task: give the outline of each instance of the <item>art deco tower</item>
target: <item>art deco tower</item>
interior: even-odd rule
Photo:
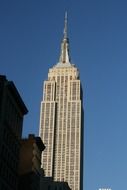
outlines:
[[[82,91],[79,76],[79,72],[75,65],[71,63],[69,52],[69,42],[67,34],[67,13],[65,17],[64,36],[61,45],[61,51],[59,61],[53,68],[49,69],[48,80],[44,81],[43,95],[43,99],[41,103],[40,122],[40,129],[39,133],[46,147],[43,153],[42,161],[46,176],[51,176],[56,181],[66,181],[69,185],[72,190],[78,190],[82,189],[82,178],[83,176],[82,171],[83,167],[82,163],[83,159],[83,120],[82,97]]]

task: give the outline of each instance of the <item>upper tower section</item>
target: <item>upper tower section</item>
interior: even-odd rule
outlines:
[[[65,14],[64,24],[63,39],[61,43],[61,49],[60,53],[59,62],[50,69],[49,70],[48,76],[48,80],[56,80],[57,82],[57,76],[61,76],[63,75],[70,76],[70,78],[74,79],[78,79],[79,77],[79,73],[78,69],[75,65],[71,63],[71,61],[69,53],[69,42],[67,30],[68,20],[67,15],[67,11]]]

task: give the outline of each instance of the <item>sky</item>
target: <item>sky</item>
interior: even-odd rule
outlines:
[[[19,92],[29,111],[24,120],[23,131],[23,137],[27,137],[30,132],[38,135],[39,127],[40,104],[42,97],[42,93],[43,81],[47,79],[48,69],[58,62],[60,53],[60,44],[63,36],[64,18],[65,11],[68,11],[68,33],[70,44],[70,50],[71,60],[79,69],[84,94],[83,99],[84,105],[85,121],[84,148],[85,146],[84,167],[84,190],[97,190],[100,188],[110,188],[113,190],[127,190],[127,99],[127,1],[121,0],[47,0],[0,0],[0,74],[6,75],[8,80],[13,80]]]

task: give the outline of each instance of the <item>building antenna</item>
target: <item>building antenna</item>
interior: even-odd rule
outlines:
[[[64,39],[67,39],[67,23],[68,19],[67,16],[67,12],[66,10],[65,15],[64,28]]]

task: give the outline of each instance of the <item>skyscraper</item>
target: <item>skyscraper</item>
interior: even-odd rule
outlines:
[[[65,14],[64,36],[61,45],[61,49],[59,61],[53,68],[49,69],[48,80],[44,80],[43,95],[43,99],[41,103],[40,120],[40,129],[39,134],[43,140],[46,147],[43,153],[42,158],[42,162],[46,177],[47,176],[51,176],[56,181],[66,181],[69,185],[72,190],[78,190],[82,189],[83,167],[83,119],[82,96],[82,90],[79,77],[79,72],[75,65],[71,63],[69,52],[69,40],[67,34],[67,14]]]

